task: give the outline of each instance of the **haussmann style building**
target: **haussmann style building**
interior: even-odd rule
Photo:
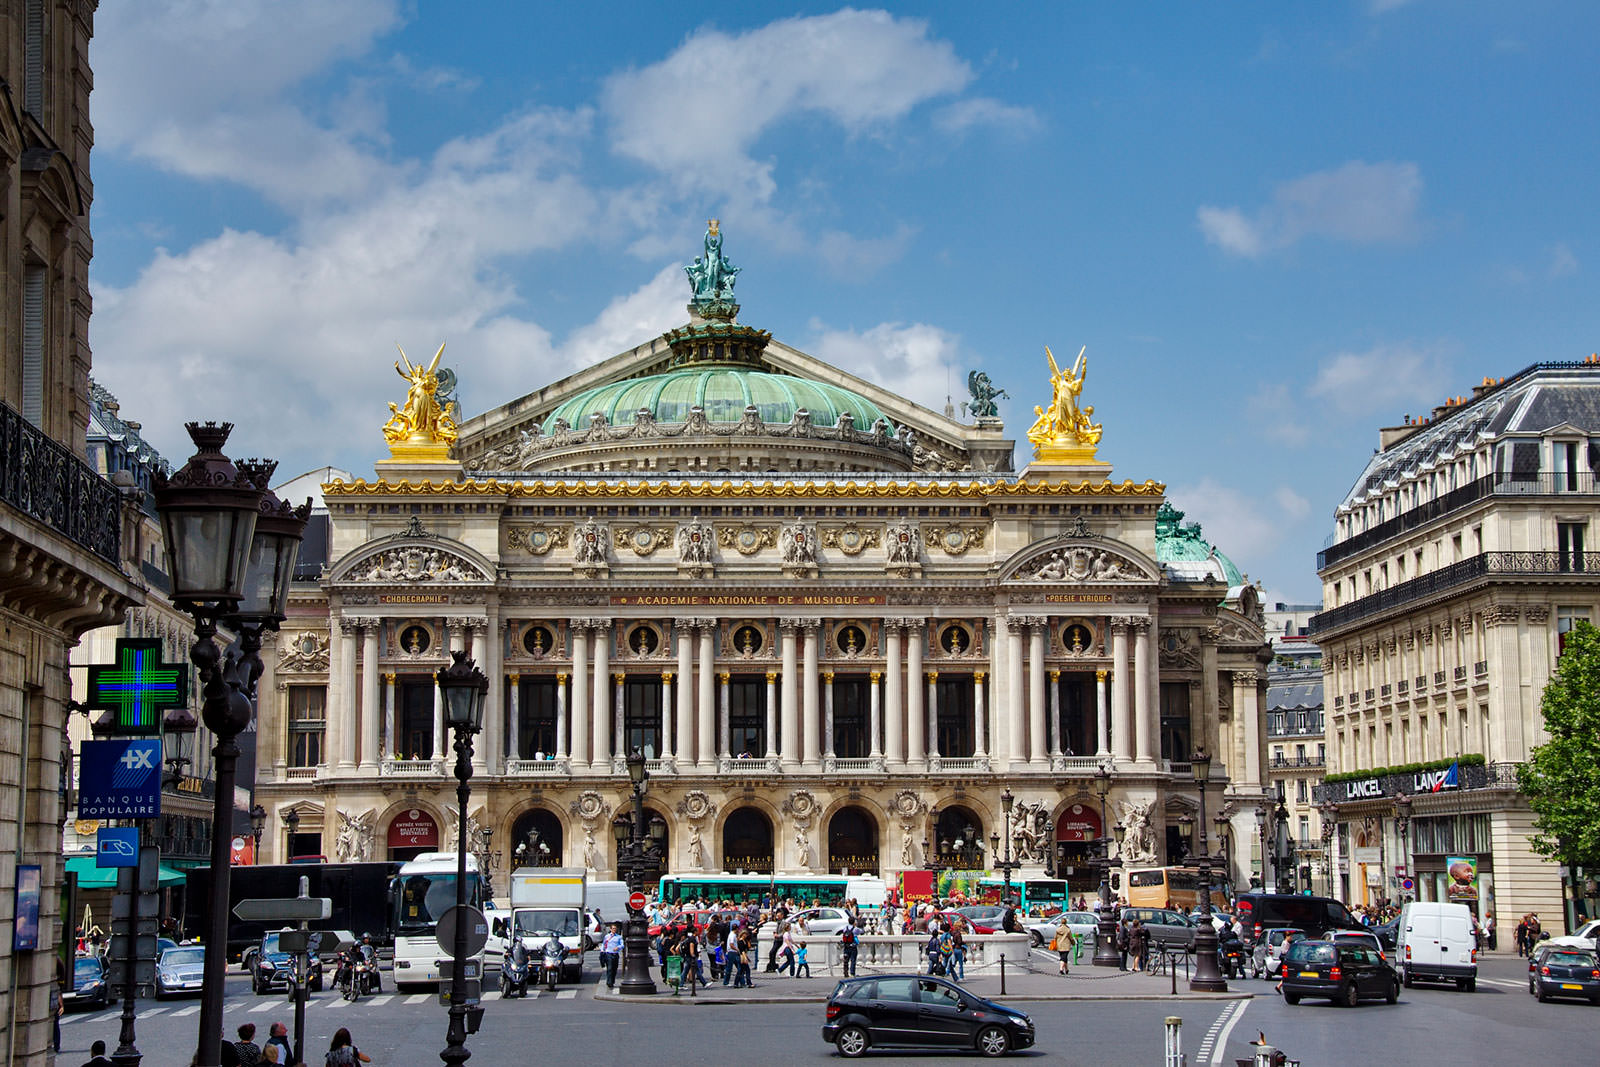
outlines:
[[[740,323],[716,224],[689,272],[693,297],[686,325],[462,422],[437,395],[437,361],[397,364],[411,391],[384,429],[389,449],[371,479],[331,479],[321,490],[329,525],[326,565],[299,585],[261,686],[257,795],[273,814],[266,858],[397,859],[455,844],[454,787],[434,673],[465,649],[491,679],[489,723],[476,741],[469,848],[502,855],[502,873],[517,855],[614,876],[613,819],[627,811],[626,753],[649,757],[648,812],[666,825],[668,871],[895,873],[930,863],[987,867],[1006,789],[1017,799],[1010,839],[1022,873],[1057,870],[1077,893],[1094,894],[1091,845],[1106,832],[1092,784],[1102,765],[1114,774],[1106,821],[1125,824],[1127,863],[1158,863],[1177,853],[1179,818],[1200,814],[1188,757],[1198,748],[1214,755],[1207,819],[1225,810],[1235,880],[1259,875],[1256,809],[1266,798],[1262,667],[1269,654],[1257,591],[1166,502],[1159,482],[1113,481],[1082,394],[1087,362],[1049,367],[1050,395],[1028,433],[1033,459],[1018,472],[986,378],[973,374],[973,424],[927,409]],[[956,856],[952,842],[975,834],[983,851]],[[297,812],[297,839],[285,841],[283,814]]]

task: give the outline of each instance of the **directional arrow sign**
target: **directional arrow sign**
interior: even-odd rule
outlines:
[[[316,921],[328,919],[331,915],[331,898],[269,898],[242,900],[233,909],[234,916],[243,921],[272,922]]]

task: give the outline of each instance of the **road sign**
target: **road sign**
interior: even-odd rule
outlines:
[[[149,818],[160,815],[160,795],[162,760],[162,746],[159,738],[83,741],[80,748],[79,800],[78,818]]]
[[[451,953],[455,951],[454,941],[457,922],[466,922],[466,942],[465,951],[468,956],[475,956],[485,947],[488,935],[488,921],[482,911],[470,905],[449,907],[440,917],[436,929],[436,939],[442,950]]]
[[[110,710],[116,720],[96,727],[114,734],[141,736],[159,733],[161,711],[187,706],[189,666],[185,663],[161,663],[161,642],[156,639],[137,639],[119,638],[115,644],[115,664],[88,666],[86,707],[93,710]]]
[[[1399,888],[1403,891],[1408,892],[1412,892],[1416,889],[1416,884],[1414,879],[1410,877],[1402,877],[1399,881]]]
[[[327,920],[331,915],[331,898],[298,898],[267,898],[242,900],[233,909],[234,914],[239,920],[270,923],[275,922],[313,921]]]
[[[102,828],[96,834],[97,850],[96,866],[100,868],[137,867],[138,861],[140,831],[136,826],[122,828]]]
[[[645,895],[641,892],[634,892],[629,897],[627,901],[627,906],[634,911],[641,911],[645,908],[647,901]]]

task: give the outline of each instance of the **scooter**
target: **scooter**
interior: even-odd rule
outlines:
[[[1245,947],[1239,939],[1231,937],[1222,941],[1219,950],[1219,959],[1224,976],[1228,978],[1239,978],[1244,975],[1248,959]]]
[[[553,991],[557,988],[565,955],[565,949],[559,946],[558,942],[551,942],[546,945],[543,951],[542,969],[545,983],[548,989]]]
[[[527,993],[528,977],[528,964],[525,956],[520,961],[508,953],[502,962],[500,978],[500,990],[503,998],[518,997],[525,997]]]

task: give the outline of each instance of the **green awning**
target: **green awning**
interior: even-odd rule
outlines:
[[[98,890],[108,889],[115,890],[117,881],[117,868],[102,868],[96,866],[96,856],[77,856],[66,859],[66,870],[77,876],[79,889]],[[158,874],[158,885],[163,888],[184,884],[187,878],[182,872],[161,864]]]

